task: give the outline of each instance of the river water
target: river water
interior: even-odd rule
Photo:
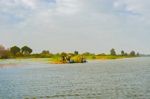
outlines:
[[[118,60],[96,61],[90,61],[84,64],[65,64],[61,65],[49,64],[45,62],[39,62],[23,60],[4,60],[0,61],[0,99],[150,99],[150,58],[148,57],[141,58],[123,59]]]

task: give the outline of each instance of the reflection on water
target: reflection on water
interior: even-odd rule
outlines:
[[[150,95],[150,58],[137,58],[133,59],[114,60],[108,61],[92,61],[88,63],[84,64],[72,64],[58,65],[42,63],[34,62],[26,62],[11,60],[11,62],[7,60],[1,61],[0,64],[2,65],[9,63],[17,64],[17,66],[10,67],[12,64],[6,68],[3,66],[3,68],[0,68],[0,99],[149,99]]]

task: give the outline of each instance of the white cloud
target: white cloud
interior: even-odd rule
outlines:
[[[150,2],[149,0],[118,0],[114,3],[117,4],[117,2],[119,7],[120,5],[118,4],[125,5],[127,10],[129,11],[133,11],[133,12],[145,15],[148,14],[149,10],[150,6],[149,8]]]
[[[30,7],[34,9],[35,7],[36,9],[36,6],[37,0],[21,0],[25,5]]]
[[[57,0],[49,5],[43,5],[44,0],[0,0],[0,13],[6,13],[1,15],[0,16],[0,22],[1,20],[0,29],[0,34],[5,33],[4,37],[0,41],[9,44],[13,41],[17,43],[29,43],[37,49],[39,45],[48,49],[49,45],[54,48],[57,48],[58,51],[63,50],[64,46],[70,46],[70,51],[76,48],[84,50],[88,50],[88,49],[92,50],[94,48],[98,50],[107,50],[112,47],[125,48],[127,45],[131,48],[136,47],[140,49],[137,44],[141,42],[137,40],[139,39],[147,40],[148,38],[141,35],[147,35],[147,31],[149,31],[149,27],[148,27],[150,23],[149,18],[149,8],[150,1],[146,0],[87,0]],[[10,22],[12,19],[13,21],[17,18],[21,18],[21,21],[16,21],[16,24]],[[11,31],[12,34],[8,41],[4,40]],[[140,45],[146,49],[146,46]],[[140,14],[140,16],[135,14],[135,13]],[[124,40],[125,37],[129,40]],[[143,41],[144,44],[147,41]],[[89,43],[91,47],[89,49]],[[15,15],[15,19],[13,18]],[[54,46],[54,42],[56,43]],[[83,49],[83,45],[85,45]]]
[[[56,11],[58,11],[58,13],[65,14],[73,14],[78,12],[79,11],[81,7],[80,8],[81,5],[79,0],[56,0],[56,4],[57,2],[56,7]]]

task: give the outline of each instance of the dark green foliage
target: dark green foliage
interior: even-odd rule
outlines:
[[[16,46],[14,46],[10,48],[10,52],[14,55],[15,55],[20,52],[20,48]]]
[[[77,55],[80,53],[78,51],[74,51],[74,54]]]
[[[51,58],[53,56],[52,52],[51,54],[48,50],[43,50],[40,55],[42,59],[43,58]]]
[[[116,52],[114,48],[113,47],[110,51],[110,53],[112,56],[116,56]]]
[[[16,57],[23,57],[24,56],[23,53],[19,52],[17,52],[16,55]]]
[[[36,54],[32,54],[31,57],[32,58],[44,58],[40,56],[42,55],[37,53]]]
[[[122,49],[121,54],[123,56],[125,56],[125,53]]]
[[[62,52],[60,56],[61,56],[63,62],[66,61],[67,53],[63,52]]]
[[[136,55],[135,51],[131,51],[130,54],[130,56],[136,56]]]
[[[47,50],[43,50],[41,54],[49,54],[51,53]]]
[[[124,56],[128,56],[128,53],[125,53]]]
[[[26,46],[25,46],[21,48],[21,52],[25,55],[28,55],[32,53],[32,49],[30,47]]]
[[[139,56],[140,56],[139,52],[138,51],[136,55]]]
[[[67,55],[67,53],[63,52],[59,55],[61,55],[61,57],[66,57]]]

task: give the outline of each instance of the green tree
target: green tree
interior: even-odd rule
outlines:
[[[64,62],[66,61],[67,53],[64,52],[63,51],[60,55],[62,59],[63,63]]]
[[[32,53],[32,49],[30,48],[31,47],[25,46],[21,48],[21,52],[26,55],[28,55]]]
[[[16,46],[14,46],[10,48],[10,52],[14,55],[15,55],[20,52],[20,48]]]
[[[128,53],[125,53],[124,56],[128,56]]]
[[[113,47],[110,51],[110,53],[112,56],[116,56],[116,52],[114,48]]]
[[[54,55],[47,50],[43,50],[40,54],[41,57],[44,58],[49,58],[53,56]]]
[[[74,54],[77,55],[80,53],[78,51],[74,51]]]
[[[125,56],[125,53],[122,49],[121,54],[123,56]]]
[[[43,50],[41,54],[49,54],[51,53],[47,50]]]
[[[130,56],[135,56],[136,55],[135,51],[131,51],[130,54]]]
[[[140,56],[140,53],[138,51],[136,55],[139,56]]]

